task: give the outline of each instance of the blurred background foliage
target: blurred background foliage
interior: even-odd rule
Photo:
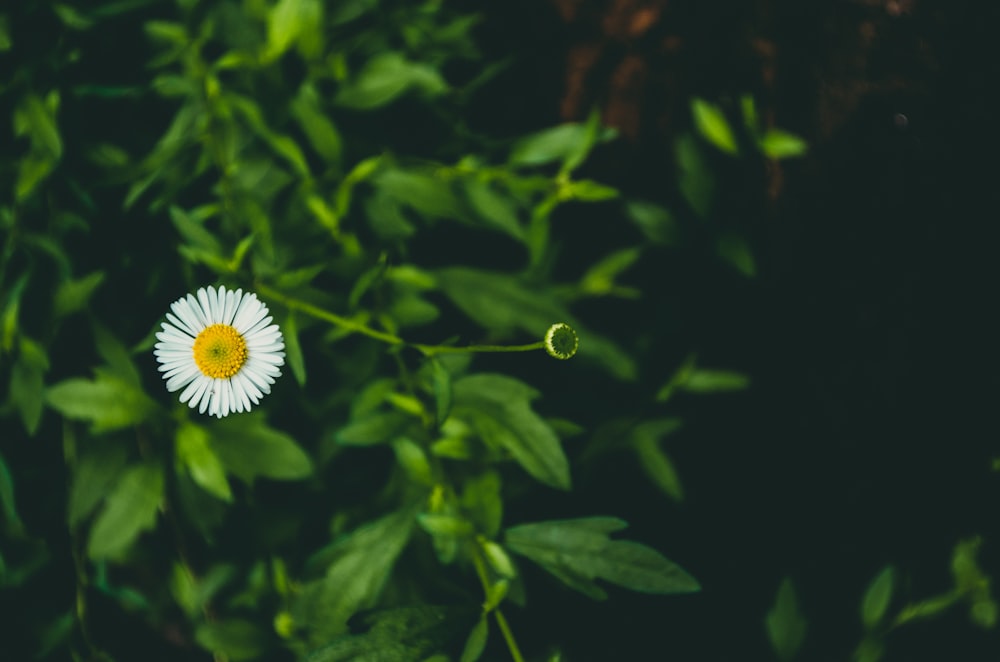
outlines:
[[[700,3],[568,0],[496,3],[389,0],[127,0],[87,3],[28,0],[0,9],[0,214],[0,408],[0,623],[11,659],[202,660],[648,659],[651,650],[680,659],[995,659],[996,476],[989,474],[996,447],[967,441],[989,402],[953,368],[969,357],[942,320],[966,316],[974,291],[949,287],[980,278],[987,262],[942,242],[941,215],[970,215],[992,186],[971,163],[970,119],[981,119],[978,78],[959,65],[977,60],[976,38],[953,45],[964,3],[826,2],[807,16],[791,2],[731,3],[726,19]],[[286,373],[256,411],[210,422],[166,394],[151,357],[154,336],[172,301],[210,283],[257,292],[281,326],[286,344]],[[534,344],[557,321],[578,331],[579,354],[567,362],[534,352],[469,354],[456,346]],[[954,257],[972,272],[951,280],[924,266]],[[986,333],[981,304],[961,326],[967,343]]]

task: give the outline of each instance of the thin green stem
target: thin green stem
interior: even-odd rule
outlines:
[[[544,342],[540,342],[520,345],[484,345],[452,346],[411,343],[398,336],[374,329],[364,324],[337,315],[317,306],[289,296],[262,283],[256,283],[256,291],[267,298],[278,302],[291,310],[296,310],[321,320],[329,322],[345,330],[361,334],[379,340],[388,344],[409,347],[417,350],[428,357],[441,354],[515,352],[523,352],[544,349]]]
[[[520,352],[531,351],[539,349],[544,349],[544,343],[540,341],[535,343],[520,345],[474,345],[457,347],[455,346],[445,346],[414,344],[412,346],[428,356],[432,356],[436,354],[455,353],[478,353],[501,352]]]
[[[524,658],[517,644],[513,633],[506,619],[498,605],[495,605],[491,610],[504,638],[512,658],[513,662],[524,662]],[[490,585],[485,566],[478,545],[472,554],[473,562],[484,591],[484,595],[489,601]]]

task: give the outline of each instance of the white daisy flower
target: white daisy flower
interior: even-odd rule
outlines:
[[[279,368],[284,362],[284,343],[279,327],[273,323],[266,306],[254,294],[220,288],[199,288],[196,299],[192,293],[174,302],[157,337],[154,353],[170,393],[184,388],[179,400],[219,418],[234,412],[250,411],[252,404],[256,405],[281,373]]]

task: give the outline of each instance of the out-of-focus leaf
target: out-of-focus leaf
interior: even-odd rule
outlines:
[[[808,143],[798,136],[780,129],[770,129],[760,138],[759,146],[763,154],[769,158],[778,159],[792,158],[805,155],[808,150]]]
[[[540,339],[554,322],[563,322],[573,327],[579,336],[579,354],[597,361],[622,381],[634,379],[637,369],[631,357],[610,340],[589,330],[571,315],[564,305],[551,294],[540,288],[533,288],[510,275],[460,267],[452,267],[436,272],[439,285],[459,308],[483,327],[495,331],[522,330]]]
[[[436,96],[446,91],[449,87],[437,70],[428,65],[409,61],[400,53],[391,51],[378,54],[367,62],[352,80],[343,86],[335,98],[336,104],[357,110],[366,110],[383,106],[408,91],[415,90],[427,96]]]
[[[644,433],[640,425],[633,433],[633,443],[641,468],[664,493],[676,502],[681,502],[684,497],[683,487],[678,474],[670,457],[662,448],[657,435]]]
[[[680,172],[678,185],[682,195],[697,215],[703,218],[708,216],[711,211],[715,189],[714,177],[708,164],[697,142],[690,133],[684,133],[677,141],[675,151]]]
[[[293,375],[300,386],[304,386],[306,382],[306,372],[305,363],[299,339],[299,334],[294,310],[289,312],[282,327],[285,346],[286,358]]]
[[[638,247],[633,247],[619,250],[607,255],[585,273],[581,279],[579,287],[584,293],[599,296],[611,293],[616,289],[615,280],[623,272],[633,265],[642,253]]]
[[[5,14],[0,14],[0,52],[4,52],[9,50],[12,48],[13,44],[10,33],[9,23]]]
[[[0,453],[0,509],[3,513],[7,534],[12,537],[19,537],[23,534],[24,528],[23,523],[18,513],[15,498],[15,487],[12,474],[2,453]]]
[[[332,121],[321,109],[318,94],[312,85],[304,84],[290,106],[290,110],[309,140],[309,144],[327,163],[339,165],[342,151],[342,142],[340,134]]]
[[[798,651],[804,639],[807,628],[807,623],[799,608],[795,590],[790,578],[785,578],[782,582],[777,593],[774,604],[765,617],[765,623],[768,635],[777,657],[784,662],[793,659]]]
[[[485,649],[487,642],[489,631],[489,623],[485,613],[473,628],[467,639],[459,662],[475,662],[480,659]]]
[[[381,610],[366,616],[362,624],[365,628],[364,632],[341,637],[311,653],[305,658],[305,662],[429,662],[433,659],[432,654],[445,648],[455,645],[474,623],[479,610],[457,607],[419,606]]]
[[[77,30],[84,30],[88,29],[94,25],[94,20],[86,16],[71,6],[63,4],[55,4],[52,9],[66,27]]]
[[[681,568],[650,547],[631,541],[610,539],[609,534],[626,528],[627,524],[620,519],[608,517],[592,517],[579,519],[546,521],[507,528],[505,535],[505,545],[511,550],[534,561],[574,588],[594,597],[594,592],[586,590],[579,583],[593,584],[593,579],[602,579],[635,591],[657,594],[687,593],[701,590],[697,581]]]
[[[312,460],[289,435],[269,427],[259,414],[251,413],[219,420],[209,427],[210,445],[227,470],[245,482],[250,484],[257,476],[279,480],[298,480],[311,476],[313,469]]]
[[[411,479],[420,484],[430,486],[434,484],[433,472],[424,449],[420,445],[404,437],[396,440],[392,444],[399,466],[404,469]]]
[[[410,416],[397,411],[384,411],[375,413],[353,421],[339,430],[336,436],[338,443],[354,446],[367,446],[392,442],[414,419]]]
[[[130,351],[106,328],[95,319],[90,322],[96,348],[102,359],[106,362],[108,370],[114,377],[123,381],[137,389],[141,389],[141,380],[139,372],[132,358]]]
[[[195,631],[195,639],[202,648],[215,654],[220,654],[236,662],[243,660],[257,659],[266,650],[267,634],[256,624],[248,620],[240,619],[230,619],[221,621],[206,622],[199,625]]]
[[[142,390],[109,374],[99,374],[95,380],[76,378],[65,380],[48,388],[46,395],[47,404],[55,409],[66,418],[91,422],[91,429],[95,434],[134,425],[143,422],[155,409],[155,405]]]
[[[322,4],[317,0],[279,0],[268,13],[267,20],[268,34],[267,45],[262,56],[263,61],[268,62],[277,58],[298,42],[300,52],[308,57],[316,54],[321,44],[321,37],[317,32],[322,23]]]
[[[90,298],[106,277],[103,271],[97,271],[78,279],[72,279],[61,283],[56,292],[53,305],[53,310],[56,317],[64,316],[87,308]]]
[[[738,148],[734,134],[724,113],[718,106],[704,100],[696,98],[691,102],[691,111],[697,130],[705,139],[723,152],[734,155],[738,153]]]
[[[718,256],[747,277],[754,277],[756,273],[756,262],[750,247],[745,238],[732,234],[723,234],[718,238],[716,247]]]
[[[413,528],[415,512],[410,508],[383,517],[361,527],[338,539],[329,547],[321,551],[309,564],[325,566],[325,576],[321,579],[304,584],[292,607],[295,620],[310,627],[310,640],[315,644],[326,642],[346,632],[348,619],[360,610],[371,608],[375,605],[389,577],[398,556],[408,542]],[[317,660],[342,659],[337,657],[316,657]]]
[[[110,491],[111,486],[119,479],[127,461],[127,451],[123,445],[112,443],[101,444],[94,443],[89,445],[74,469],[68,501],[67,518],[68,525],[71,529],[75,527],[94,510],[101,501]]]
[[[142,531],[153,527],[164,490],[164,477],[162,467],[154,462],[131,466],[121,477],[107,498],[106,504],[98,516],[91,530],[88,545],[88,555],[93,559],[113,558],[122,555],[136,539]]]
[[[537,132],[519,139],[512,147],[509,158],[509,164],[516,166],[535,166],[560,161],[582,161],[582,157],[576,156],[589,150],[588,142],[608,140],[616,134],[607,128],[594,137],[586,124],[568,123]]]
[[[511,196],[500,193],[492,183],[469,177],[463,181],[465,195],[471,206],[478,216],[488,223],[490,227],[501,231],[515,239],[523,242],[525,238],[525,233],[518,215],[517,207]]]
[[[384,170],[373,178],[373,185],[384,194],[413,209],[427,219],[456,218],[463,214],[461,205],[447,180],[437,177],[433,173],[394,168]]]
[[[487,471],[479,475],[466,480],[460,498],[460,505],[463,511],[477,527],[480,533],[487,538],[494,538],[500,531],[503,513],[503,501],[501,495],[501,484],[499,475],[494,471]]]
[[[209,444],[209,433],[205,428],[186,422],[178,428],[175,440],[175,450],[177,458],[186,468],[196,483],[210,493],[227,502],[232,501],[232,494],[222,463]]]
[[[329,9],[329,18],[331,25],[339,25],[349,22],[374,9],[378,6],[378,0],[342,0]]]
[[[627,216],[651,242],[663,245],[672,245],[676,243],[678,238],[678,230],[676,222],[668,209],[654,203],[637,200],[627,201],[625,207]]]
[[[560,192],[562,199],[589,202],[595,202],[613,199],[619,196],[619,191],[615,188],[601,184],[592,180],[581,180],[568,183]]]
[[[683,390],[694,393],[710,393],[743,390],[749,385],[750,381],[746,375],[730,371],[699,369],[694,369],[679,386]]]
[[[429,369],[432,388],[435,401],[435,418],[438,426],[442,426],[450,413],[452,402],[452,394],[451,375],[439,359],[432,357],[427,361]]]
[[[19,338],[19,352],[11,370],[10,383],[10,400],[18,410],[27,433],[33,437],[40,424],[45,391],[44,376],[50,365],[44,347],[23,335]]]
[[[467,418],[487,443],[506,449],[529,474],[547,485],[566,490],[570,488],[569,464],[558,438],[552,430],[530,407],[530,402],[539,395],[537,391],[517,380],[499,374],[476,374],[457,379],[453,385],[453,405],[456,415]]]
[[[872,630],[877,627],[882,620],[889,605],[892,596],[895,572],[892,565],[884,567],[868,586],[863,597],[860,610],[862,623],[867,630]]]

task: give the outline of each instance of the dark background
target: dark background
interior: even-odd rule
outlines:
[[[716,217],[750,237],[759,272],[751,281],[704,257],[696,227],[685,252],[669,253],[632,276],[645,292],[662,298],[643,310],[668,339],[698,349],[704,364],[745,370],[754,380],[746,394],[680,402],[688,426],[666,444],[688,489],[687,501],[674,507],[637,475],[632,457],[609,461],[602,480],[580,486],[579,514],[611,511],[632,523],[632,535],[656,546],[700,578],[702,594],[659,599],[614,590],[609,602],[568,605],[563,594],[535,590],[532,601],[550,601],[555,628],[514,621],[515,631],[530,630],[527,650],[536,642],[567,642],[568,659],[747,660],[771,657],[762,620],[784,575],[792,576],[809,625],[801,660],[845,660],[862,637],[857,608],[866,585],[883,565],[894,563],[901,579],[896,606],[949,590],[950,550],[959,539],[985,534],[981,563],[994,577],[1000,569],[996,521],[1000,490],[990,459],[998,453],[992,415],[997,389],[994,317],[997,122],[990,88],[1000,72],[993,40],[998,10],[973,2],[722,1],[710,2],[553,0],[490,3],[485,40],[518,54],[518,65],[509,75],[524,91],[491,99],[499,125],[530,128],[546,121],[581,120],[595,103],[624,138],[592,162],[594,177],[670,205],[676,174],[671,143],[686,126],[689,97],[732,100],[753,93],[765,118],[808,139],[811,152],[802,160],[723,166]],[[942,618],[902,628],[889,637],[886,660],[995,660],[1000,654],[994,635],[973,627],[960,606]],[[591,245],[629,234],[604,217],[577,219]],[[578,407],[581,416],[616,397],[600,389]]]

